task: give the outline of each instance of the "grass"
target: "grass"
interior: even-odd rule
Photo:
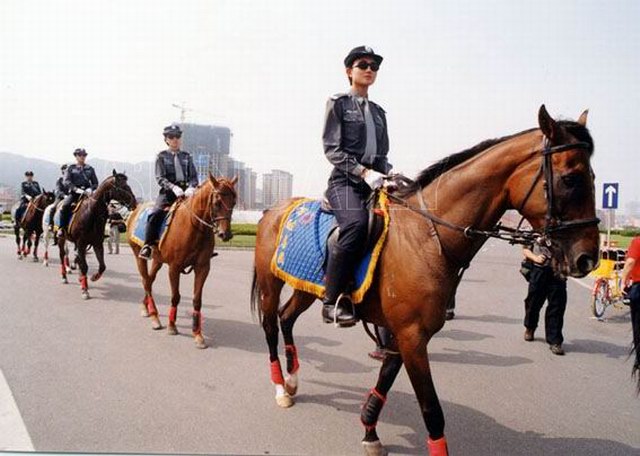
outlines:
[[[625,249],[627,249],[633,237],[620,235],[618,234],[612,234],[611,236],[611,240],[613,241],[617,241],[618,243],[618,247]],[[600,235],[604,237],[602,238],[606,238],[606,233],[604,233]]]

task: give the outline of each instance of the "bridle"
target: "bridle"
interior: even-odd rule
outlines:
[[[232,208],[229,208],[221,197],[220,202],[229,215],[225,216],[218,216],[215,208],[215,204],[214,200],[217,195],[221,195],[222,191],[218,190],[214,187],[207,201],[206,212],[211,214],[212,218],[211,222],[208,222],[196,214],[188,204],[184,205],[188,210],[193,218],[202,225],[210,229],[216,234],[219,232],[218,222],[226,220],[230,223],[231,221]],[[227,185],[224,186],[233,192],[235,195],[235,191]]]
[[[489,230],[480,230],[473,227],[457,225],[434,215],[426,210],[421,188],[417,188],[416,192],[423,208],[418,208],[411,205],[404,199],[393,194],[384,189],[381,190],[394,202],[422,216],[434,224],[448,228],[463,233],[467,238],[480,237],[493,238],[507,241],[512,244],[530,244],[534,241],[545,242],[550,246],[552,235],[559,232],[596,225],[601,221],[597,217],[571,220],[564,221],[559,215],[554,214],[554,200],[552,155],[574,149],[591,150],[592,146],[586,142],[569,143],[555,146],[551,146],[548,138],[544,137],[542,149],[537,149],[533,153],[542,153],[542,162],[518,210],[521,213],[532,194],[540,178],[544,178],[544,190],[547,207],[544,225],[541,230],[522,229],[522,225],[525,219],[523,215],[516,228],[504,226],[500,223]],[[408,185],[417,186],[415,182],[403,176],[399,179]]]

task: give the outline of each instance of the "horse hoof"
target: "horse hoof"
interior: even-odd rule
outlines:
[[[169,324],[167,328],[167,333],[170,335],[178,335],[178,331],[175,325]]]
[[[39,261],[38,257],[33,257],[32,262],[36,263],[40,262]]]
[[[284,387],[286,392],[289,396],[293,397],[297,394],[298,388],[297,376],[296,378],[290,377],[292,376],[288,376],[285,378],[285,382]]]
[[[82,294],[82,298],[83,300],[87,300],[90,299],[90,295],[89,295],[88,291],[83,291]]]
[[[276,396],[276,402],[279,407],[284,408],[289,408],[294,405],[294,399],[290,396],[287,394],[283,394],[285,395],[280,395]]]
[[[145,318],[149,317],[149,313],[145,304],[141,304],[140,309],[140,313],[141,317]]]
[[[91,277],[91,281],[93,281],[94,282],[99,280],[102,276],[102,274],[100,273],[96,273]]]
[[[48,261],[44,261],[43,264],[45,267],[49,267],[49,265]]]
[[[383,446],[379,440],[373,442],[369,442],[363,441],[362,443],[365,456],[387,456],[388,452],[384,446]]]
[[[196,348],[201,349],[205,349],[207,348],[207,344],[206,344],[202,335],[199,335],[195,336],[195,342]]]
[[[153,316],[151,325],[153,330],[159,330],[163,329],[163,327],[158,317],[157,316]]]
[[[68,284],[68,279],[65,277],[63,277],[61,281],[62,284]]]

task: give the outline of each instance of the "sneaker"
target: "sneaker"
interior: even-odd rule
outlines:
[[[146,260],[150,260],[152,255],[152,248],[149,244],[145,244],[140,251],[138,257],[141,259]]]
[[[524,340],[529,342],[534,340],[534,331],[535,330],[531,329],[526,328],[524,334]]]
[[[561,344],[550,344],[549,349],[550,347],[551,352],[556,355],[560,355],[560,356],[565,354],[565,352],[562,347]]]

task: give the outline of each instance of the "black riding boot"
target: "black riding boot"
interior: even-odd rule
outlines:
[[[323,300],[323,306],[322,315],[325,323],[331,323],[336,322],[339,326],[344,327],[353,326],[358,321],[353,311],[353,306],[349,298],[345,297],[339,298],[345,287],[352,272],[352,263],[351,258],[353,255],[345,252],[338,248],[334,247],[330,249],[326,272],[326,281],[325,296]]]
[[[150,259],[152,255],[152,248],[158,241],[160,225],[164,217],[163,211],[159,211],[158,213],[152,213],[148,218],[145,234],[145,243],[139,253],[139,258],[146,260]]]

